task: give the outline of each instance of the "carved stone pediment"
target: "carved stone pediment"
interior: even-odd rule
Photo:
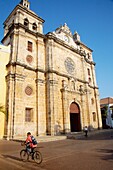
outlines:
[[[77,49],[80,48],[78,46],[74,41],[72,33],[66,23],[62,26],[61,26],[54,31],[53,34],[55,37],[63,41],[64,41],[64,43],[68,44],[68,45],[73,47]]]
[[[66,23],[62,26],[61,26],[55,30],[55,33],[59,34],[62,33],[66,34],[67,36],[71,36],[72,38],[72,34],[69,28]]]

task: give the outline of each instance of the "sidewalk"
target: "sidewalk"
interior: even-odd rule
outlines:
[[[82,131],[80,132],[71,132],[67,134],[55,136],[37,136],[36,138],[38,142],[39,143],[44,142],[48,142],[60,140],[72,139],[76,139],[74,140],[79,139],[85,139],[86,137],[84,136],[84,132]],[[100,130],[95,130],[88,132],[88,138],[92,137],[92,136],[105,133],[111,133],[112,138],[113,136],[113,129],[102,129]],[[17,138],[19,139],[13,139],[11,140],[20,142],[25,141],[25,138],[19,138],[21,139]]]
[[[34,137],[37,139],[38,143],[44,142],[48,142],[60,140],[64,140],[68,138],[67,137],[66,135],[61,135],[57,136],[40,136]],[[22,142],[26,140],[26,138],[18,138],[16,139],[15,137],[14,139],[10,139],[10,140],[20,142]]]
[[[107,133],[111,133],[112,138],[113,136],[113,129],[101,129],[99,130],[95,130],[88,132],[88,138],[93,136],[96,135]],[[85,135],[83,131],[81,132],[77,132],[79,133],[75,132],[71,133],[67,135],[67,139],[83,139],[87,138],[83,135]]]

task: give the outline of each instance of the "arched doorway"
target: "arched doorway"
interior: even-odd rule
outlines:
[[[70,106],[70,122],[71,132],[76,132],[81,131],[80,115],[80,110],[78,104],[74,102],[72,102]]]

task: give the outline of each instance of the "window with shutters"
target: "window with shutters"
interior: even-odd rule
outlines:
[[[28,41],[28,51],[32,52],[32,46],[33,46],[32,42]]]
[[[90,69],[88,67],[87,71],[89,76],[90,76]]]
[[[33,109],[31,108],[26,108],[25,111],[25,122],[33,122]]]
[[[89,83],[91,83],[91,78],[89,76]]]
[[[91,113],[93,114],[93,121],[96,122],[96,113],[95,112]]]

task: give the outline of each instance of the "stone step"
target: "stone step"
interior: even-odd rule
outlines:
[[[63,135],[65,136],[42,136],[34,137],[37,139],[38,143],[45,142],[55,141],[59,140],[63,140],[67,139],[67,136]],[[19,142],[22,142],[26,140],[26,138],[13,138],[15,139],[11,139],[11,140]]]
[[[67,136],[44,136],[42,137],[36,137],[37,141],[40,142],[47,142],[52,141],[63,140],[67,139]]]

